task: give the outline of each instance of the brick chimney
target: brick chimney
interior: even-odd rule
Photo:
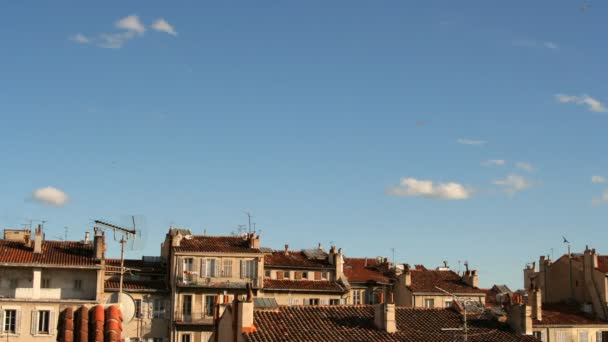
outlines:
[[[388,303],[384,303],[384,296],[380,296],[380,303],[374,306],[374,323],[377,328],[385,331],[389,333],[392,333],[397,331],[395,315],[395,305],[392,300],[393,294],[389,293]]]
[[[94,227],[94,239],[93,246],[95,259],[98,261],[104,260],[105,258],[105,247],[106,249],[105,240],[105,233],[100,231],[98,227]]]
[[[402,284],[406,287],[412,286],[411,285],[412,281],[411,278],[411,274],[410,265],[408,264],[404,264],[404,270],[402,274],[400,276]]]
[[[32,251],[36,254],[40,254],[42,251],[43,236],[42,235],[42,225],[37,225],[39,226],[35,229],[34,244],[34,251]]]
[[[260,240],[259,235],[254,234],[256,233],[251,233],[248,238],[249,246],[249,248],[255,249],[259,249],[260,247]]]
[[[528,303],[532,310],[531,315],[532,319],[535,319],[539,321],[542,321],[542,295],[541,290],[537,287],[538,288],[531,289],[529,293],[528,299]]]
[[[478,288],[479,282],[478,275],[476,270],[466,270],[463,275],[462,277],[462,281],[468,285],[475,288]]]

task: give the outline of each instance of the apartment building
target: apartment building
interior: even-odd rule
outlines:
[[[256,297],[273,298],[280,305],[333,305],[344,304],[347,299],[348,288],[343,273],[343,256],[341,250],[336,251],[335,247],[331,248],[329,253],[325,252],[320,246],[315,249],[306,249],[299,251],[290,251],[289,246],[285,244],[285,249],[280,251],[272,251],[264,255],[264,280],[263,287]]]
[[[0,242],[0,336],[7,341],[25,341],[48,342],[57,340],[57,329],[59,313],[69,307],[94,304],[99,302],[103,295],[105,236],[96,229],[94,238],[91,242],[87,233],[83,241],[53,241],[45,239],[41,226],[37,226],[32,237],[30,230],[4,230],[4,238]]]
[[[263,285],[264,254],[260,248],[260,237],[252,233],[239,236],[217,236],[193,235],[189,229],[172,229],[168,232],[161,248],[161,256],[168,267],[171,308],[170,313],[171,334],[169,339],[173,342],[196,342],[209,340],[213,329],[213,318],[215,305],[220,302],[231,302],[236,294],[246,294],[248,283],[256,294]]]
[[[356,305],[365,304],[376,304],[381,295],[388,296],[388,293],[392,288],[395,277],[395,271],[386,258],[380,257],[375,258],[345,258],[344,271],[345,276],[350,285],[350,289],[347,303]]]
[[[149,257],[145,256],[140,259],[125,259],[123,265],[124,269],[122,291],[123,300],[127,300],[133,305],[132,309],[124,307],[122,314],[122,337],[129,342],[167,342],[170,334],[169,314],[170,303],[169,288],[166,280],[167,276],[166,265],[162,262],[160,257]],[[120,287],[121,259],[105,259],[105,275],[103,303],[117,303]]]
[[[395,298],[395,302],[398,306],[415,307],[440,308],[452,306],[453,297],[445,291],[457,296],[461,300],[478,302],[485,305],[486,291],[478,288],[478,275],[476,270],[469,270],[468,265],[465,272],[461,275],[451,270],[445,265],[432,270],[421,265],[417,265],[412,269],[409,265],[405,264],[402,271],[397,276],[397,280],[394,285]]]

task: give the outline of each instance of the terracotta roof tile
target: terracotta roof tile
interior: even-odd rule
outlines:
[[[605,273],[608,273],[608,256],[604,255],[599,255],[598,258],[598,270]]]
[[[309,259],[303,252],[299,251],[291,251],[287,254],[285,254],[285,251],[274,251],[270,254],[266,254],[264,258],[264,262],[265,266],[276,267],[301,268],[334,268],[329,263],[327,258],[323,259]]]
[[[557,303],[546,303],[542,305],[542,321],[533,320],[533,326],[554,325],[571,325],[594,324],[608,325],[608,321],[597,319],[587,314],[583,313],[577,305],[572,305]]]
[[[357,282],[369,282],[390,283],[390,278],[386,268],[382,264],[378,264],[377,260],[372,258],[371,259],[365,258],[345,258],[344,273],[350,283]]]
[[[17,264],[27,264],[52,265],[65,267],[76,266],[80,267],[85,266],[96,266],[96,261],[93,254],[93,249],[92,245],[74,241],[53,241],[47,240],[42,243],[42,250],[40,254],[35,254],[32,247],[25,246],[25,242],[4,240],[0,240],[0,263]]]
[[[244,334],[245,340],[254,342],[283,341],[390,341],[431,342],[454,341],[458,339],[462,333],[458,331],[446,331],[442,328],[460,328],[462,324],[461,314],[449,309],[432,309],[396,308],[397,333],[388,333],[374,327],[374,307],[367,305],[358,306],[346,305],[340,306],[300,306],[282,307],[274,311],[254,311],[254,324],[258,330],[254,332]],[[471,318],[469,322],[469,341],[479,342],[484,341],[506,342],[517,341],[537,341],[533,336],[517,335],[504,326],[492,320]]]
[[[330,281],[321,281],[299,280],[284,280],[268,279],[264,279],[264,290],[279,290],[302,291],[316,291],[337,292],[344,293],[345,289],[336,282]]]
[[[469,285],[463,282],[460,275],[452,271],[422,270],[415,269],[411,271],[411,284],[410,289],[414,292],[438,293],[442,292],[435,288],[439,287],[447,291],[458,294],[467,293],[477,293],[484,294],[484,291]]]
[[[152,281],[148,280],[143,281],[141,280],[123,280],[123,289],[130,292],[145,291],[167,291],[168,288],[165,282],[161,280],[156,280]],[[110,279],[105,281],[104,286],[106,291],[109,290],[113,290],[118,291],[120,285],[118,279]]]
[[[192,235],[190,239],[184,238],[181,241],[179,247],[173,247],[175,252],[208,252],[231,253],[261,253],[261,250],[257,248],[250,248],[248,240],[238,236],[214,236]]]

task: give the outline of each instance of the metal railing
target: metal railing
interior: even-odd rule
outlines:
[[[205,313],[200,312],[192,313],[186,313],[178,312],[175,318],[175,323],[192,324],[213,324],[213,314],[209,315]]]

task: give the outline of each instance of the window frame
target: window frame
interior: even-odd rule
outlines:
[[[232,278],[233,276],[233,260],[231,259],[223,259],[221,263],[222,263],[222,276],[225,277]]]
[[[161,319],[165,318],[166,311],[164,299],[156,298],[155,297],[152,301],[152,318],[155,319]]]
[[[19,318],[20,309],[12,307],[7,307],[2,309],[2,323],[1,321],[2,326],[0,328],[0,332],[4,335],[14,336],[19,335]],[[8,312],[14,313],[10,315],[12,318],[12,323],[6,323],[9,318]],[[12,326],[12,329],[9,327]]]
[[[83,282],[82,279],[74,279],[73,282],[73,290],[80,291],[82,291]]]
[[[435,308],[435,302],[434,298],[425,298],[424,301],[424,307],[427,308]],[[432,305],[427,305],[430,303]]]

